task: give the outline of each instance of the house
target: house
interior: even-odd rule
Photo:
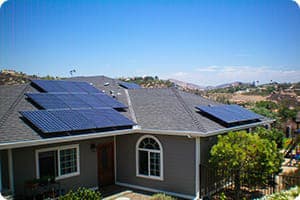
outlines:
[[[215,144],[217,135],[236,130],[249,130],[257,126],[268,125],[274,121],[262,117],[239,107],[222,105],[204,98],[172,88],[158,89],[147,89],[132,85],[119,86],[120,81],[102,76],[93,77],[76,77],[62,81],[43,81],[35,80],[30,84],[7,86],[0,86],[0,100],[1,104],[0,115],[0,192],[10,191],[17,197],[23,197],[26,193],[26,184],[30,180],[47,176],[54,176],[59,185],[61,191],[66,192],[70,189],[79,187],[96,188],[114,184],[155,192],[164,192],[171,195],[189,199],[199,199],[199,164],[207,162],[211,146]],[[223,115],[218,116],[218,111],[222,111]],[[99,106],[102,101],[105,105]],[[82,89],[88,92],[80,92]]]

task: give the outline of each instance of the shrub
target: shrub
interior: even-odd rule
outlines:
[[[69,191],[66,195],[59,197],[59,200],[79,200],[83,199],[96,200],[100,200],[102,199],[101,194],[100,192],[89,189],[83,188],[79,188],[75,191]]]
[[[159,193],[154,195],[149,199],[152,200],[176,200],[176,199],[170,196],[163,194]]]
[[[263,197],[261,200],[293,200],[300,195],[300,187],[298,186],[299,187],[295,187],[288,190],[277,193]]]

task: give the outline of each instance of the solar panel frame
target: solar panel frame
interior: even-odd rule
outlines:
[[[64,123],[59,119],[53,115],[48,111],[44,110],[38,110],[36,111],[21,111],[20,114],[29,121],[36,127],[40,130],[45,133],[50,133],[61,132],[70,131],[72,130],[68,125]]]

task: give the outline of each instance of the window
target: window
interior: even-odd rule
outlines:
[[[45,177],[48,176],[52,177],[56,177],[56,179],[64,178],[72,176],[79,175],[79,145],[72,145],[68,146],[65,146],[53,148],[41,149],[36,151],[36,162],[37,178]]]
[[[163,178],[163,165],[162,158],[163,156],[162,151],[162,147],[160,143],[155,137],[148,135],[141,137],[138,141],[136,147],[136,166],[137,176],[147,178],[157,179],[162,180]]]

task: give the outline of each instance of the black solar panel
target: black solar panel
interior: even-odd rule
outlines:
[[[141,86],[135,83],[127,82],[119,82],[119,85],[124,88],[129,89],[140,89],[141,87]]]
[[[71,131],[72,129],[56,117],[48,111],[44,110],[40,110],[36,111],[25,111],[19,112],[36,127],[43,132],[46,133]]]
[[[253,120],[257,120],[261,118],[262,118],[262,116],[255,113],[239,106],[237,105],[215,105],[211,106],[197,106],[196,108],[205,113],[224,122],[228,124]]]

